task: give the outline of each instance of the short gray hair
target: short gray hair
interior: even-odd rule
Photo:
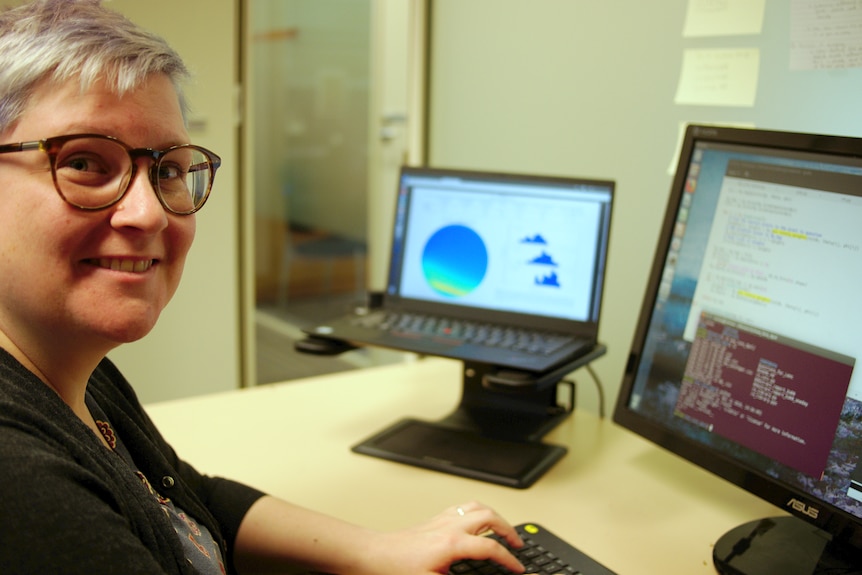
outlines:
[[[181,85],[189,78],[189,72],[179,55],[160,37],[141,28],[117,12],[104,8],[99,0],[34,0],[23,5],[5,10],[0,15],[0,133],[12,127],[25,111],[36,85],[45,80],[61,83],[78,78],[82,92],[102,79],[118,96],[139,87],[151,74],[165,74],[174,84],[184,117],[189,116]]]

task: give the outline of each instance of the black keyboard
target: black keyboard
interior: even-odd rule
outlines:
[[[518,328],[481,322],[413,313],[375,312],[354,320],[355,324],[382,330],[394,335],[405,336],[431,337],[453,343],[468,343],[490,347],[494,347],[538,355],[548,355],[574,340],[572,336],[545,331]]]
[[[535,523],[526,523],[515,527],[524,542],[524,547],[517,549],[509,548],[504,541],[494,535],[489,535],[508,547],[526,568],[525,574],[558,575],[614,575],[616,574],[549,531]],[[465,560],[454,563],[450,566],[449,575],[511,575],[510,571],[490,561]]]

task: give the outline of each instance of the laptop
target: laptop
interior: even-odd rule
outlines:
[[[358,346],[373,345],[532,372],[542,372],[584,356],[596,346],[607,256],[614,181],[417,167],[402,167],[399,179],[386,287],[374,305],[304,330],[310,336]]]

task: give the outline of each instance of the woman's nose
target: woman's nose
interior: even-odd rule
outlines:
[[[138,165],[125,193],[120,201],[114,206],[112,222],[117,227],[133,227],[152,232],[157,232],[167,226],[168,219],[167,214],[158,197],[150,178],[147,162],[142,160]]]

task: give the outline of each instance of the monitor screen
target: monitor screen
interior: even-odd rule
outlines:
[[[831,562],[845,553],[858,558],[862,542],[862,371],[854,368],[862,352],[862,139],[704,126],[689,126],[686,132],[653,265],[614,416],[616,422],[773,503],[787,513],[739,527],[715,544],[715,565],[721,573],[814,573],[815,556]],[[789,562],[793,566],[771,564],[773,560]]]
[[[486,318],[495,312],[590,323],[598,323],[609,236],[614,181],[432,168],[402,167],[396,207],[386,296],[418,303],[455,305]]]

